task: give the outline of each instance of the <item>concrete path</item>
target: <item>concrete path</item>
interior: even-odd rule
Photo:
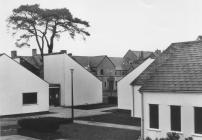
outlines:
[[[115,128],[123,129],[136,130],[138,131],[141,130],[141,127],[128,125],[115,124],[109,123],[98,122],[90,121],[76,120],[74,120],[74,123],[82,124],[96,126],[108,127]]]
[[[12,135],[8,136],[0,136],[0,140],[40,140],[38,139],[37,139],[29,137],[18,135]]]

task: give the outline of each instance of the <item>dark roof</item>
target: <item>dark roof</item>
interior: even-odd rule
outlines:
[[[140,91],[157,92],[201,92],[202,90],[202,41],[189,41],[191,42],[186,42],[174,43],[169,46],[147,69],[134,81],[131,83],[134,85],[143,85]]]
[[[138,57],[136,58],[140,58],[143,53],[143,59],[145,59],[149,57],[153,52],[147,51],[136,51],[130,50]]]
[[[106,56],[104,55],[100,55],[102,56],[72,56],[73,60],[74,59],[80,64],[84,67],[97,67],[100,63]]]
[[[124,67],[123,62],[123,58],[121,57],[109,57],[109,58],[112,62],[114,65],[116,70],[128,70]]]
[[[42,65],[41,56],[42,55],[36,55],[34,56],[20,56],[16,57],[19,58],[23,59],[29,63],[33,66],[38,69],[40,69],[41,65]]]

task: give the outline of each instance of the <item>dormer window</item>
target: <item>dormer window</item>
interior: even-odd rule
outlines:
[[[101,75],[105,74],[104,73],[103,69],[101,69],[100,72]]]

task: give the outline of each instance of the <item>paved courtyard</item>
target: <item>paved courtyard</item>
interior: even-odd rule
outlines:
[[[109,123],[99,122],[95,122],[84,120],[75,120],[74,123],[76,125],[72,125],[72,126],[75,130],[76,131],[78,131],[77,135],[80,137],[80,129],[76,128],[76,126],[83,127],[85,128],[82,129],[87,129],[88,128],[92,129],[91,131],[95,130],[92,128],[94,127],[100,131],[102,131],[105,133],[109,131],[116,133],[116,131],[120,131],[121,132],[120,134],[121,136],[128,133],[133,137],[133,133],[131,132],[135,131],[137,133],[141,132],[140,131],[140,127],[138,126],[126,125],[122,125]],[[61,107],[50,107],[50,113],[46,114],[30,116],[16,117],[14,118],[10,117],[4,118],[0,118],[0,123],[1,127],[16,125],[17,124],[17,120],[24,118],[28,118],[47,117],[52,117],[67,118],[71,118],[71,108]],[[117,109],[117,107],[106,107],[108,108],[94,109],[90,110],[74,109],[74,113],[75,117],[84,117],[88,116],[101,115],[111,113],[105,110],[110,110]],[[6,136],[0,136],[0,140],[38,140],[33,138],[17,135],[15,135],[15,132],[14,135]],[[70,132],[74,130],[70,130],[71,125],[67,127]],[[75,137],[73,134],[71,137]],[[69,132],[69,136],[70,135],[72,134]],[[137,134],[134,135],[137,137]],[[96,131],[93,133],[97,133]],[[63,128],[66,129],[66,127]],[[89,135],[91,135],[90,132]],[[62,131],[64,130],[59,130]],[[97,137],[96,135],[95,138]],[[108,136],[111,137],[113,136]],[[105,129],[106,127],[106,131]]]

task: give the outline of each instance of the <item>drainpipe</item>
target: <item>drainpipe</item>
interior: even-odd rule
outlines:
[[[141,109],[142,113],[141,122],[141,140],[144,140],[144,94],[141,92],[140,91],[141,95],[141,101],[142,105]]]
[[[132,116],[135,117],[134,112],[134,107],[135,109],[134,105],[135,107],[134,95],[135,97],[134,92],[134,86],[131,86],[132,90],[132,106],[133,104],[132,109]]]

